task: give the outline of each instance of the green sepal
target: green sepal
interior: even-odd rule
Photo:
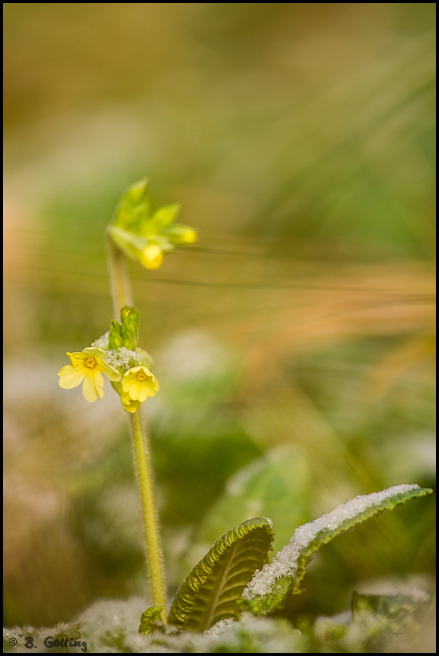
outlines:
[[[167,253],[172,252],[175,248],[163,230],[164,233],[151,235],[151,236],[148,240],[148,244],[154,244],[160,247],[163,253]]]
[[[109,344],[109,350],[116,349],[122,347],[124,343],[122,335],[122,327],[116,320],[112,320],[110,325]]]
[[[107,232],[111,239],[118,248],[128,257],[135,260],[139,260],[142,251],[150,242],[144,237],[114,225],[107,226]]]
[[[140,620],[140,623],[138,631],[142,634],[147,635],[151,634],[154,630],[158,629],[163,628],[163,623],[161,620],[161,614],[164,608],[163,606],[152,606],[142,613]]]
[[[139,233],[141,227],[150,217],[150,200],[148,192],[148,180],[144,179],[134,184],[126,191],[117,208],[113,222],[113,225],[127,231]]]
[[[137,347],[139,335],[139,312],[135,307],[125,306],[121,311],[121,333],[123,341],[123,346],[134,351]]]
[[[274,535],[270,521],[263,518],[255,518],[243,522],[220,537],[202,560],[193,569],[182,583],[172,604],[169,615],[169,622],[181,629],[197,631],[205,631],[222,619],[230,618],[237,619],[241,612],[239,602],[243,590],[255,571],[264,566]]]
[[[157,234],[170,225],[175,220],[179,213],[181,208],[181,204],[172,204],[174,205],[165,206],[160,208],[154,213],[152,217],[142,223],[140,227],[140,234],[146,237]]]
[[[136,352],[136,366],[145,366],[152,371],[155,365],[154,361],[150,354],[143,350],[137,349]]]

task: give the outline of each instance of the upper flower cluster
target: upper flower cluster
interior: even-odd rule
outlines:
[[[134,308],[124,307],[121,312],[121,324],[113,321],[109,332],[81,352],[67,353],[71,361],[71,365],[65,365],[58,373],[60,386],[65,389],[70,389],[78,386],[82,383],[84,396],[90,403],[103,398],[104,375],[110,380],[113,387],[120,396],[122,405],[126,411],[131,413],[135,412],[146,399],[155,395],[159,391],[160,385],[150,369],[155,365],[147,352],[137,347],[138,324],[139,320],[138,311]]]
[[[180,210],[180,205],[176,204],[163,207],[152,213],[150,207],[150,198],[148,192],[148,180],[143,180],[130,187],[123,197],[116,211],[114,219],[107,229],[108,234],[112,242],[127,256],[140,262],[141,265],[149,269],[155,269],[161,266],[164,255],[173,251],[176,246],[191,244],[197,241],[197,234],[192,228],[174,222]]]

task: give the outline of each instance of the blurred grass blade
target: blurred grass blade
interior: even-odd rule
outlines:
[[[220,537],[203,559],[196,565],[180,586],[169,613],[169,622],[180,628],[198,631],[205,631],[222,619],[231,618],[236,619],[240,613],[239,602],[243,590],[255,571],[263,566],[267,560],[267,554],[274,536],[270,521],[262,518],[255,518],[243,522]]]
[[[380,492],[356,497],[339,506],[333,511],[324,515],[318,519],[301,526],[295,531],[289,544],[277,554],[270,564],[265,566],[262,571],[257,572],[244,591],[242,606],[257,614],[267,614],[282,605],[288,592],[300,593],[300,584],[304,576],[306,567],[313,553],[326,543],[360,523],[388,509],[392,509],[410,499],[426,495],[433,490],[422,488],[416,485],[399,485]]]

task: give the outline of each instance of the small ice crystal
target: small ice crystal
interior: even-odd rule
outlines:
[[[299,557],[305,548],[309,545],[319,532],[326,530],[333,530],[339,527],[346,521],[355,517],[371,507],[377,505],[387,498],[415,489],[419,489],[419,485],[414,484],[394,486],[383,491],[366,495],[360,495],[340,505],[332,511],[315,520],[301,526],[296,529],[288,545],[283,548],[275,557],[270,564],[265,565],[262,570],[255,575],[244,590],[242,597],[249,600],[258,595],[262,596],[269,593],[276,581],[282,577],[292,577],[297,570]]]
[[[93,342],[91,346],[99,348],[105,350],[107,350],[109,346],[109,338],[110,332],[108,331],[102,336]]]
[[[132,367],[144,364],[145,360],[145,352],[141,349],[136,349],[136,352],[125,347],[120,347],[120,348],[108,351],[107,355],[105,359],[107,363],[114,367]]]

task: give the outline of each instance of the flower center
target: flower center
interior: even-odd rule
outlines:
[[[143,381],[146,380],[147,376],[144,372],[145,371],[141,370],[137,373],[137,376],[136,376],[139,381]]]
[[[95,367],[97,364],[97,362],[94,357],[90,357],[85,360],[85,366],[91,369]]]

